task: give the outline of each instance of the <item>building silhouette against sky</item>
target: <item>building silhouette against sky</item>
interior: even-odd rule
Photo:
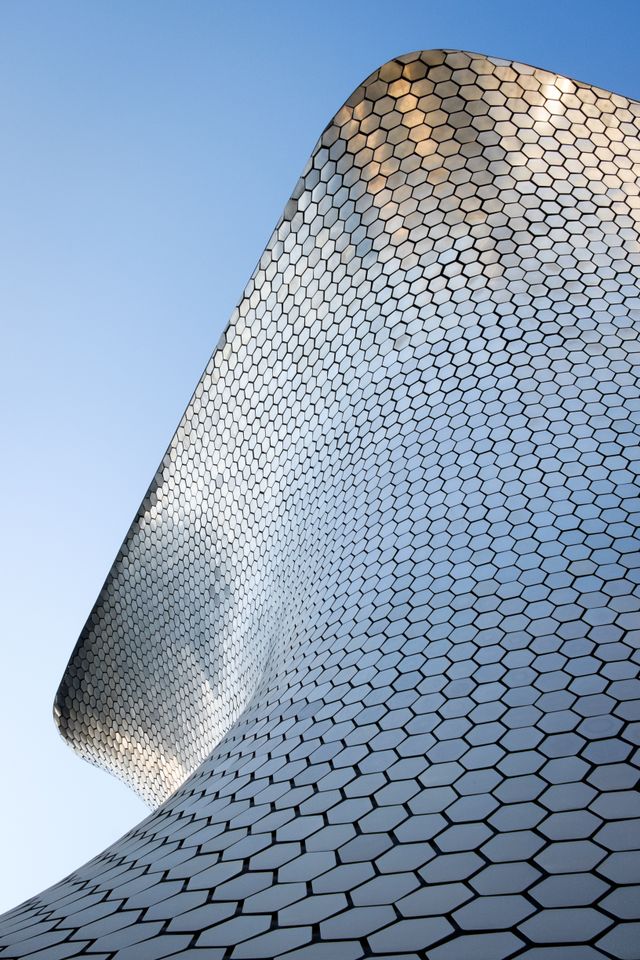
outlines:
[[[588,960],[637,957],[640,938],[640,800],[638,794],[638,420],[639,104],[533,67],[458,51],[428,51],[390,60],[359,87],[324,131],[159,467],[69,662],[53,708],[61,733],[81,755],[125,780],[155,808],[150,817],[85,867],[0,920],[0,958],[159,960],[187,955],[204,960],[357,960],[362,957],[443,960]]]

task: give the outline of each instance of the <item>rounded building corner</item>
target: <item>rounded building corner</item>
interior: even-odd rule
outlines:
[[[28,907],[8,935],[12,957],[30,954],[34,927],[68,958],[91,948],[111,955],[127,944],[156,957],[212,947],[221,957],[430,956],[450,960],[482,950],[486,956],[635,956],[637,910],[617,894],[640,871],[637,784],[638,621],[638,429],[637,324],[640,316],[638,238],[640,132],[638,103],[533,67],[463,52],[435,51],[393,59],[362,83],[323,134],[182,420],[82,634],[56,699],[62,735],[90,760],[110,769],[161,808],[124,839]],[[88,890],[100,909],[100,941],[86,914]]]

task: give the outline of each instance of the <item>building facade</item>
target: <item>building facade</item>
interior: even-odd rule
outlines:
[[[169,446],[70,660],[54,705],[59,730],[79,754],[125,780],[154,807],[150,817],[90,863],[0,920],[0,957],[233,960],[358,960],[363,957],[441,960],[587,960],[640,957],[639,654],[638,422],[640,106],[626,98],[524,65],[458,51],[428,51],[393,59],[361,84],[324,131]]]

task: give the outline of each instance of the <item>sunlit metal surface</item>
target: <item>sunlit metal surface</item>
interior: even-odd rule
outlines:
[[[639,105],[625,98],[530,67],[467,53],[431,51],[388,62],[356,90],[323,134],[172,441],[72,656],[55,702],[58,726],[79,754],[117,774],[159,809],[139,827],[67,880],[9,914],[0,925],[0,958],[97,956],[147,960],[189,953],[204,960],[357,960],[362,957],[443,960],[586,960],[640,957],[640,799],[637,793],[638,681],[638,326]]]

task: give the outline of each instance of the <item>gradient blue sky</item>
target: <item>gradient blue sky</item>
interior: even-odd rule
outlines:
[[[0,770],[0,911],[32,895],[93,855],[145,815],[146,808],[120,783],[79,760],[59,739],[51,718],[51,701],[72,647],[193,388],[323,127],[362,79],[392,56],[419,48],[454,47],[527,62],[640,98],[638,55],[640,4],[635,0],[509,0],[322,0],[233,0],[1,0],[0,5],[0,270],[2,461],[0,476]]]

